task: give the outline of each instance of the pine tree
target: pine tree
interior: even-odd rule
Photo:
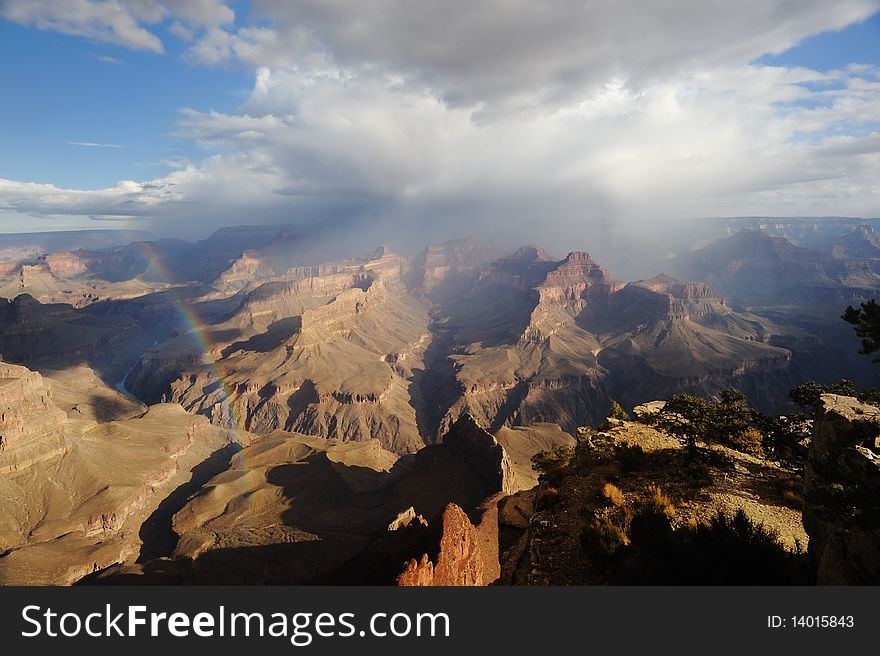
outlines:
[[[861,303],[859,309],[849,306],[841,318],[854,325],[856,334],[862,339],[862,348],[859,353],[866,354],[871,354],[880,350],[880,305],[873,299],[865,303]],[[880,357],[874,359],[874,363],[880,361]]]

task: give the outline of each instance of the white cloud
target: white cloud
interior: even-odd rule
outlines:
[[[612,82],[583,102],[561,108],[504,114],[486,122],[474,121],[470,110],[446,105],[431,94],[402,87],[389,78],[304,77],[290,72],[259,71],[251,96],[238,114],[184,110],[178,133],[218,152],[197,165],[175,159],[175,172],[147,183],[126,182],[106,190],[78,191],[28,183],[0,182],[1,211],[144,216],[159,219],[189,215],[211,227],[221,209],[240,222],[284,216],[304,208],[333,212],[342,207],[427,222],[464,206],[480,209],[484,225],[558,219],[561,225],[590,219],[743,214],[879,214],[880,134],[827,136],[857,120],[869,125],[880,120],[880,92],[875,71],[818,73],[810,70],[745,65],[677,76],[636,91]],[[824,104],[808,107],[818,94]],[[835,89],[810,92],[810,86]]]
[[[0,212],[49,215],[73,215],[145,217],[150,215],[152,209],[162,204],[184,200],[183,196],[175,191],[173,179],[169,179],[143,183],[132,181],[122,181],[110,188],[90,191],[59,188],[53,185],[0,179]]]
[[[256,155],[287,176],[286,196],[296,189],[311,195],[345,192],[392,203],[437,202],[465,197],[496,202],[509,194],[558,194],[560,201],[587,209],[594,199],[621,215],[759,213],[779,206],[770,191],[790,189],[802,212],[819,211],[833,201],[837,212],[876,213],[875,196],[852,197],[852,179],[877,174],[872,136],[850,137],[845,142],[824,136],[838,128],[880,121],[880,89],[872,78],[841,72],[822,74],[809,70],[746,65],[679,75],[636,91],[612,82],[583,102],[559,108],[505,114],[487,122],[475,121],[469,110],[446,105],[430,94],[399,86],[390,78],[305,77],[294,73],[258,71],[252,95],[238,115],[188,112],[181,124],[183,134],[203,144]],[[867,149],[861,160],[840,155],[844,142],[847,149]],[[834,82],[842,87],[813,93],[806,85]],[[822,195],[812,199],[801,184],[823,184]],[[721,205],[729,196],[744,199],[740,208]],[[827,105],[808,108],[818,94]]]
[[[505,1],[413,3],[400,0],[354,3],[338,0],[253,3],[261,24],[230,28],[232,17],[217,2],[187,3],[192,12],[149,0],[125,4],[139,25],[175,16],[181,38],[193,39],[189,56],[206,64],[237,60],[255,68],[250,98],[234,113],[183,109],[176,132],[208,150],[202,162],[173,160],[170,174],[148,182],[128,182],[88,192],[0,179],[0,212],[149,218],[160,226],[201,226],[346,213],[382,220],[498,227],[538,221],[568,227],[591,220],[744,214],[829,214],[880,215],[880,137],[873,129],[880,120],[880,74],[869,64],[828,72],[754,64],[761,54],[782,51],[810,35],[858,21],[880,8],[875,0],[841,0],[833,10],[815,0],[745,0],[737,5],[670,0],[663,3]]]
[[[77,141],[67,141],[66,143],[69,145],[91,148],[103,148],[120,149],[124,147],[118,144],[106,143],[85,142]]]
[[[170,16],[176,17],[191,28],[210,28],[234,22],[234,12],[221,0],[0,0],[0,18],[24,25],[92,39],[133,49],[161,53],[165,51],[162,40],[150,29]]]
[[[121,59],[107,55],[102,55],[93,54],[89,55],[89,56],[99,62],[117,65],[124,63]]]
[[[741,0],[735,3],[697,2],[678,0],[636,2],[615,0],[548,0],[540,3],[529,0],[446,0],[442,2],[412,2],[408,0],[379,0],[353,3],[348,0],[254,0],[253,11],[271,26],[259,29],[247,27],[224,38],[217,34],[206,35],[205,60],[214,64],[222,51],[229,57],[236,56],[252,66],[309,70],[331,63],[337,69],[356,73],[371,70],[401,76],[407,83],[425,85],[450,104],[471,104],[488,100],[527,105],[569,101],[603,86],[611,76],[635,86],[684,71],[741,64],[767,53],[779,52],[820,31],[838,29],[867,17],[880,9],[878,0],[838,0],[830,12],[826,0]]]

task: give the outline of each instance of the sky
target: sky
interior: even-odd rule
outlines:
[[[415,3],[410,0],[250,0],[0,0],[0,232],[86,228],[144,228],[160,234],[200,237],[223,225],[341,221],[386,230],[461,233],[554,229],[571,232],[592,225],[646,225],[662,220],[735,215],[880,217],[880,0],[742,0],[738,3],[673,0],[438,0]]]

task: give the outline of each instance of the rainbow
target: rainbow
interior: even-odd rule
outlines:
[[[181,318],[189,336],[193,339],[197,347],[203,355],[203,360],[218,383],[221,396],[220,401],[223,413],[230,420],[228,427],[235,433],[237,443],[244,447],[250,440],[242,439],[246,429],[245,424],[234,406],[235,391],[228,385],[226,373],[213,354],[216,350],[210,340],[209,328],[190,304],[180,296],[177,288],[171,286],[168,290],[172,305]],[[174,282],[174,277],[151,242],[135,242],[135,245],[146,260],[147,268],[162,280],[170,284]]]

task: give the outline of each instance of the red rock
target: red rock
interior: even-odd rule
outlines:
[[[481,586],[486,584],[485,573],[485,563],[476,528],[459,506],[451,503],[446,507],[442,517],[442,531],[436,565],[424,554],[418,562],[413,558],[405,565],[405,569],[398,577],[397,582],[398,586]]]

